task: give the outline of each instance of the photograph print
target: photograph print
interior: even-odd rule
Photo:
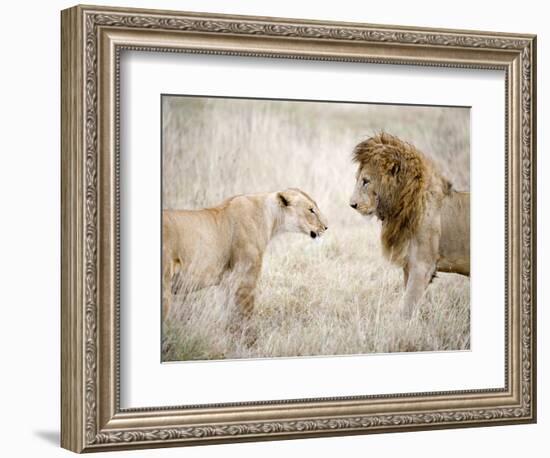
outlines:
[[[163,362],[255,358],[302,357],[383,353],[470,350],[470,107],[428,106],[305,100],[258,99],[188,95],[161,95],[162,152],[162,329],[161,358]]]

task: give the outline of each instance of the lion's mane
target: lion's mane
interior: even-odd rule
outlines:
[[[382,244],[384,253],[389,259],[398,264],[403,264],[409,242],[417,234],[423,217],[432,205],[440,205],[443,197],[451,192],[452,184],[439,173],[428,158],[411,144],[407,143],[392,135],[385,133],[380,133],[358,144],[353,153],[353,159],[362,168],[366,167],[372,179],[372,185],[377,195],[378,203],[376,213],[382,223]]]

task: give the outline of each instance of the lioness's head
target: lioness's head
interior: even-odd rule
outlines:
[[[303,191],[295,188],[291,188],[284,191],[281,191],[276,194],[277,202],[280,209],[280,217],[281,229],[288,232],[295,232],[307,234],[314,239],[321,236],[328,228],[326,220],[320,211],[315,201]]]

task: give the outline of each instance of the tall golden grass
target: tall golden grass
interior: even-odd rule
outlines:
[[[432,158],[458,190],[469,190],[469,109],[463,108],[429,107],[205,98],[166,96],[163,100],[163,209],[191,209],[212,206],[233,195],[299,187],[312,196],[329,220],[329,229],[320,244],[300,234],[286,234],[274,240],[265,254],[261,277],[256,292],[256,306],[252,324],[258,337],[253,345],[247,345],[246,337],[231,330],[230,324],[235,315],[232,282],[174,298],[173,311],[163,328],[162,355],[164,361],[210,359],[355,354],[408,351],[468,350],[470,343],[470,288],[468,278],[440,273],[428,290],[412,323],[402,320],[397,308],[403,289],[402,272],[382,258],[379,240],[379,222],[362,218],[347,205],[354,183],[356,168],[351,161],[351,152],[356,143],[380,131],[386,131],[412,143]]]

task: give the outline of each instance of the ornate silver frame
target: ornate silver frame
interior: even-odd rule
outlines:
[[[536,166],[535,157],[536,117],[536,36],[526,35],[282,19],[83,6],[78,6],[62,11],[62,397],[61,446],[77,452],[197,444],[430,429],[534,422],[536,418]],[[505,389],[294,400],[150,409],[121,409],[119,404],[118,305],[118,108],[120,52],[124,49],[269,57],[504,70],[506,74],[506,211],[506,336]]]

